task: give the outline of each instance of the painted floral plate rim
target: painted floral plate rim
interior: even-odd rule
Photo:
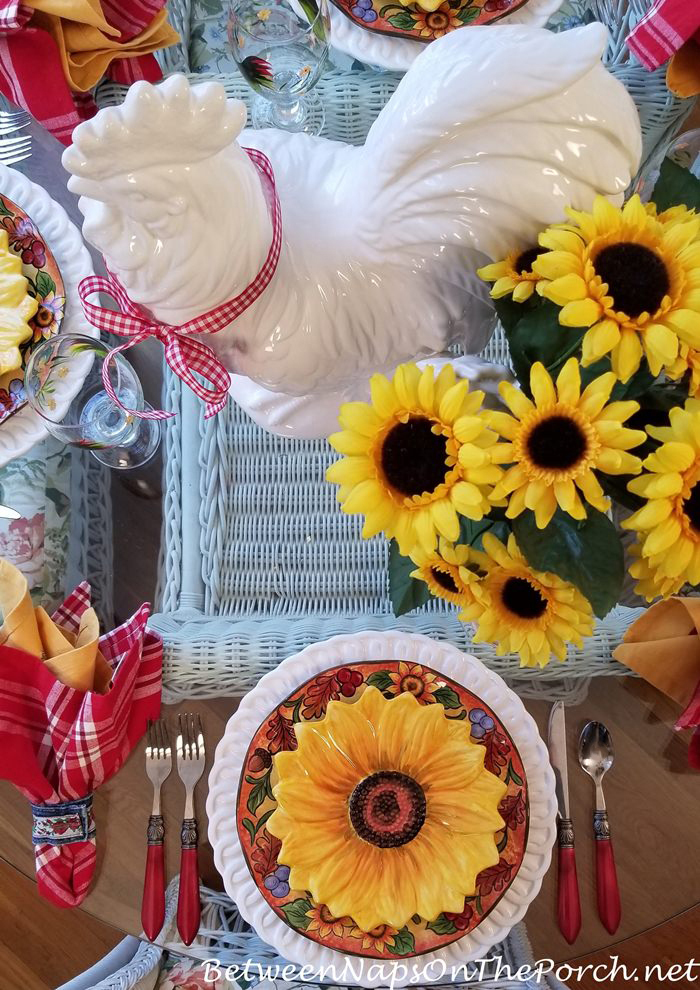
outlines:
[[[349,17],[334,4],[330,9],[331,19],[331,44],[334,49],[366,64],[394,71],[406,71],[421,52],[425,50],[425,44],[415,39],[366,30]],[[496,30],[503,24],[524,24],[543,27],[562,5],[565,0],[529,0],[526,5],[508,14],[491,26]]]
[[[521,700],[492,669],[447,643],[394,629],[349,633],[309,645],[268,672],[242,700],[236,712],[230,718],[216,750],[207,799],[208,831],[216,865],[226,890],[246,922],[283,957],[300,966],[344,968],[345,955],[302,936],[273,913],[251,876],[235,826],[238,783],[251,739],[268,713],[313,675],[339,664],[380,657],[421,663],[466,686],[495,711],[518,749],[527,777],[530,818],[525,854],[517,878],[484,922],[458,940],[421,957],[421,963],[458,967],[482,957],[518,923],[539,891],[550,862],[556,831],[556,800],[554,776],[547,751],[534,720],[525,709]],[[381,985],[375,961],[360,959],[350,982],[365,987]],[[398,973],[394,985],[402,988],[410,980]]]
[[[7,231],[10,251],[21,259],[23,273],[27,279],[30,294],[39,301],[39,309],[29,322],[33,335],[20,346],[22,366],[0,377],[0,424],[13,415],[27,403],[23,385],[23,374],[29,355],[38,344],[59,332],[65,308],[65,288],[58,265],[52,252],[37,225],[28,213],[6,195],[0,192],[0,226]]]
[[[273,912],[301,935],[344,954],[376,959],[406,958],[422,955],[454,942],[481,924],[514,882],[524,857],[529,825],[529,809],[526,775],[519,753],[496,713],[477,695],[454,680],[429,667],[400,660],[369,659],[361,662],[344,662],[310,678],[270,712],[251,739],[239,781],[236,818],[239,840],[253,880]],[[486,747],[485,768],[506,782],[508,789],[499,807],[507,827],[496,835],[499,861],[479,875],[476,895],[465,898],[462,914],[440,916],[429,922],[416,916],[400,930],[383,924],[369,934],[360,930],[350,918],[332,918],[325,905],[316,903],[308,891],[290,890],[286,878],[289,870],[277,862],[281,842],[268,832],[265,823],[277,806],[271,790],[274,776],[273,756],[280,751],[296,749],[295,724],[324,717],[330,700],[352,704],[366,687],[376,687],[388,698],[397,697],[406,679],[412,678],[415,696],[421,704],[443,704],[447,717],[470,721],[472,741]]]
[[[379,34],[398,37],[424,43],[428,43],[451,31],[464,27],[483,25],[495,22],[526,6],[532,0],[445,0],[433,11],[426,11],[416,2],[405,5],[396,0],[332,0],[333,4],[358,27]]]

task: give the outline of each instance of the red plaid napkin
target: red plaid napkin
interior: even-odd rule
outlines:
[[[0,0],[0,91],[15,104],[26,109],[64,144],[69,144],[74,126],[96,114],[97,107],[91,93],[72,92],[65,77],[55,41],[47,31],[32,25],[33,9],[19,0]],[[103,0],[102,9],[109,24],[119,30],[123,41],[134,39],[165,5],[165,0]],[[148,54],[126,59],[114,59],[108,71],[109,77],[117,82],[129,84],[141,78],[154,83],[163,77],[154,55]]]
[[[78,906],[86,895],[95,867],[96,858],[92,792],[117,772],[146,729],[147,720],[159,717],[162,668],[162,640],[145,628],[151,608],[145,603],[131,619],[100,639],[100,650],[114,670],[112,685],[105,695],[77,691],[59,683],[41,660],[9,647],[0,647],[0,777],[9,780],[32,802],[34,816],[33,837],[39,893],[60,907]],[[90,587],[83,582],[52,616],[60,627],[77,633],[81,614],[90,606]]]
[[[670,59],[700,28],[700,0],[657,0],[632,31],[627,40],[628,47],[647,69],[656,69]]]

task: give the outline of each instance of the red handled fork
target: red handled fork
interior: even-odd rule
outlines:
[[[194,789],[204,770],[205,762],[205,749],[201,718],[192,714],[179,715],[180,731],[177,737],[177,758],[178,772],[186,791],[185,808],[181,834],[181,850],[180,881],[177,912],[177,923],[178,931],[185,945],[190,945],[198,933],[201,913],[197,851],[198,831],[194,811]]]
[[[154,790],[152,812],[149,820],[147,836],[148,843],[141,918],[143,929],[148,938],[153,941],[161,930],[164,922],[165,912],[164,833],[164,825],[161,813],[160,796],[161,786],[170,774],[172,765],[170,744],[165,722],[161,719],[155,722],[148,722],[148,744],[146,748],[146,771]]]

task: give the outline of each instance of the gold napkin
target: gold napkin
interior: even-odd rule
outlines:
[[[675,597],[656,603],[646,610],[626,631],[622,644],[615,649],[613,656],[621,663],[638,673],[644,679],[685,708],[691,700],[700,679],[700,597],[682,598]]]
[[[103,694],[107,691],[111,683],[112,669],[99,650],[99,623],[94,609],[88,608],[82,615],[78,634],[59,628],[43,608],[33,606],[29,595],[28,584],[22,573],[5,559],[0,558],[0,609],[4,621],[0,629],[0,644],[16,648],[40,658],[59,681],[71,688]]]
[[[99,0],[24,0],[35,12],[31,24],[46,31],[53,37],[57,46],[66,78],[71,89],[78,92],[86,92],[92,89],[104,75],[110,63],[116,58],[128,58],[148,54],[176,43],[180,36],[168,25],[166,8],[162,9],[140,33],[125,42],[119,42],[120,32],[109,24],[103,14]]]
[[[671,59],[668,65],[666,79],[669,90],[679,97],[688,98],[700,94],[700,41],[689,39]]]

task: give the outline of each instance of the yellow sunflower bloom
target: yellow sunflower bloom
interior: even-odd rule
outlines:
[[[455,11],[446,0],[438,6],[426,5],[424,0],[425,11],[420,9],[421,4],[411,5],[411,14],[414,20],[414,29],[422,38],[436,39],[443,36],[447,33],[463,26]]]
[[[439,535],[454,543],[459,535],[459,514],[478,521],[489,511],[491,490],[503,473],[498,464],[504,445],[498,445],[496,434],[488,428],[482,409],[484,392],[470,392],[468,380],[458,380],[451,365],[445,366],[436,377],[431,366],[421,371],[415,364],[400,365],[391,381],[379,373],[370,380],[372,404],[353,402],[341,406],[340,421],[343,431],[329,437],[330,444],[345,457],[329,467],[326,478],[341,485],[337,497],[346,513],[364,513],[363,538],[368,538],[381,531],[396,539],[402,554],[408,555],[418,543],[427,552],[434,550]]]
[[[432,702],[435,691],[439,688],[440,684],[434,674],[424,670],[422,666],[414,663],[400,662],[398,671],[388,673],[393,685],[387,690],[393,694],[410,693],[419,701],[423,703]]]
[[[493,501],[508,498],[507,518],[515,518],[526,509],[534,510],[537,526],[542,529],[548,525],[558,506],[577,520],[586,518],[586,510],[578,492],[597,510],[606,511],[610,504],[594,472],[598,470],[608,474],[637,474],[641,469],[641,460],[627,451],[647,440],[644,431],[627,429],[623,424],[640,407],[635,401],[608,402],[616,378],[610,372],[596,378],[582,391],[578,360],[571,358],[565,364],[555,382],[539,361],[531,367],[530,385],[534,402],[511,383],[504,382],[499,385],[500,393],[513,415],[498,411],[486,411],[489,424],[507,441],[508,461],[513,463],[493,490]]]
[[[666,367],[665,371],[669,378],[677,381],[682,379],[685,375],[689,373],[688,388],[690,397],[697,397],[700,393],[700,351],[682,344],[676,361]]]
[[[648,434],[661,442],[660,446],[644,460],[644,473],[628,482],[628,490],[646,500],[643,506],[622,523],[623,528],[637,531],[641,555],[662,594],[669,594],[668,588],[674,587],[674,591],[687,582],[693,585],[700,584],[700,399],[688,399],[683,408],[675,407],[669,413],[669,427],[647,427]],[[638,574],[631,570],[632,575],[644,579],[649,576],[638,563]]]
[[[664,576],[650,564],[650,559],[644,557],[639,543],[635,543],[629,549],[629,553],[632,558],[629,568],[629,573],[637,582],[634,589],[635,593],[650,602],[658,598],[667,598],[678,593],[685,584],[685,580],[682,574],[673,578]]]
[[[21,364],[22,358],[19,346],[32,336],[32,329],[29,325],[29,320],[36,314],[38,307],[38,300],[29,294],[27,280],[23,273],[21,259],[9,249],[8,231],[2,229],[0,233],[0,375],[19,368]]]
[[[637,371],[644,354],[654,375],[676,360],[680,342],[700,348],[700,217],[686,213],[660,219],[650,214],[635,194],[620,210],[602,196],[596,198],[592,213],[566,210],[575,224],[550,228],[539,237],[541,246],[550,250],[536,258],[532,269],[544,280],[540,293],[560,307],[559,321],[562,326],[589,328],[583,337],[582,362],[585,367],[609,354],[615,375],[624,383]]]
[[[417,546],[411,553],[411,558],[417,566],[410,576],[426,583],[433,595],[456,605],[463,606],[473,601],[472,585],[484,576],[483,562],[484,554],[466,545],[454,545],[444,540],[440,540],[437,550],[427,553]]]
[[[533,270],[533,263],[543,252],[542,248],[534,247],[525,250],[512,252],[502,261],[487,265],[477,270],[477,274],[485,281],[494,282],[489,294],[494,298],[498,299],[511,294],[514,302],[524,302],[531,297],[538,283],[542,281],[542,277]]]
[[[361,931],[369,933],[387,924],[398,930],[415,914],[432,921],[443,911],[461,912],[465,897],[474,893],[477,874],[499,861],[495,835],[505,824],[497,808],[506,790],[505,784],[484,768],[485,749],[471,741],[466,723],[448,718],[441,704],[422,705],[407,691],[388,701],[376,688],[368,687],[355,704],[330,701],[325,718],[296,725],[298,749],[275,754],[274,765],[277,780],[272,789],[278,805],[266,826],[282,843],[278,861],[290,867],[290,887],[309,891],[316,902],[325,904],[333,917],[351,916]]]
[[[367,932],[363,931],[355,926],[350,933],[351,937],[362,938],[362,949],[372,949],[378,952],[384,952],[389,946],[393,945],[395,936],[399,933],[397,929],[389,925],[380,925]]]
[[[343,937],[347,930],[354,928],[354,923],[349,917],[339,918],[334,917],[329,911],[325,904],[311,906],[313,907],[306,913],[306,917],[311,918],[306,930],[312,932],[318,932],[320,938],[326,938],[333,935],[339,938]]]
[[[507,653],[519,653],[521,666],[544,666],[550,661],[552,654],[560,660],[565,660],[567,641],[582,646],[582,637],[592,634],[594,622],[591,604],[573,585],[548,572],[541,572],[530,568],[518,547],[514,535],[509,536],[507,548],[491,533],[483,535],[483,544],[487,557],[487,575],[476,588],[477,601],[459,616],[466,621],[476,621],[477,627],[474,642],[496,643],[498,656]]]

